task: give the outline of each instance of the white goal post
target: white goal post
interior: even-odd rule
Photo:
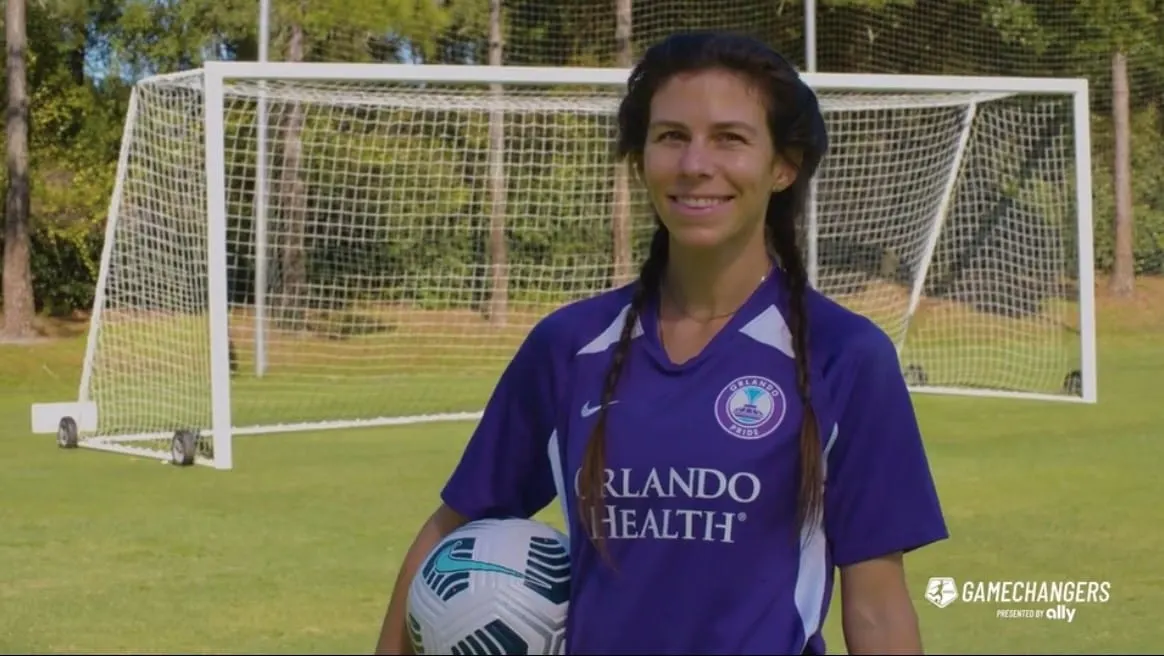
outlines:
[[[209,62],[199,70],[147,78],[136,85],[128,110],[78,401],[33,407],[34,430],[57,431],[63,416],[75,420],[79,446],[230,469],[236,435],[477,418],[501,369],[532,324],[556,306],[621,284],[642,256],[652,225],[643,193],[626,185],[611,157],[616,111],[629,71],[618,69],[418,65]],[[804,232],[816,287],[875,320],[897,342],[902,365],[913,391],[1090,402],[1097,398],[1088,84],[1081,79],[813,74],[804,75],[821,99],[832,137]],[[266,107],[267,135],[257,134],[257,108]],[[265,193],[256,192],[255,177],[267,180]]]

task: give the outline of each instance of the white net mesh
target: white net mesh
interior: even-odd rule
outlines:
[[[939,387],[1050,394],[1061,393],[1066,375],[1080,366],[1081,344],[1078,336],[1077,225],[1072,96],[1014,96],[965,93],[931,97],[883,97],[867,94],[859,104],[852,93],[825,101],[834,145],[821,171],[818,195],[818,288],[875,320],[901,345],[901,357],[916,388]]]
[[[226,82],[226,170],[233,423],[242,433],[318,424],[341,425],[480,411],[498,375],[533,322],[560,304],[610,288],[615,237],[613,128],[621,87],[505,85],[500,95],[485,85],[414,84],[388,80],[314,82],[274,80]],[[1080,356],[1075,303],[1062,285],[1076,272],[1072,97],[1066,93],[1021,96],[975,93],[854,93],[818,87],[831,130],[832,150],[821,172],[817,205],[819,285],[824,291],[877,320],[902,346],[902,363],[922,366],[928,386],[1056,393]],[[87,362],[88,395],[99,407],[99,437],[166,436],[181,428],[205,431],[211,426],[205,161],[202,80],[194,74],[145,81],[136,88],[106,276],[101,287],[99,331]],[[266,242],[256,240],[256,105],[264,87],[269,119]],[[636,188],[629,232],[635,260],[642,256],[652,228],[644,197]],[[167,440],[137,446],[168,450]],[[255,281],[264,252],[267,274]],[[926,244],[939,224],[931,258]]]

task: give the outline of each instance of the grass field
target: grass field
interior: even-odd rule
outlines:
[[[84,347],[83,327],[52,323],[56,337],[33,344],[0,346],[0,652],[370,653],[398,564],[416,528],[431,509],[444,476],[457,459],[470,425],[450,424],[244,438],[235,444],[236,470],[161,467],[154,461],[87,451],[59,451],[52,437],[28,434],[28,405],[34,401],[74,399]],[[1164,368],[1164,280],[1143,280],[1135,301],[1100,300],[1100,405],[1094,406],[919,396],[916,400],[953,538],[908,558],[910,576],[928,651],[935,653],[1149,653],[1159,648],[1158,607],[1164,600],[1164,572],[1159,563],[1164,531],[1158,510],[1164,485],[1155,477],[1164,452],[1164,396],[1156,386]],[[922,599],[926,582],[933,575],[965,580],[1110,580],[1112,596],[1107,604],[1079,604],[1073,622],[996,618],[996,610],[1015,606],[962,603],[939,610]],[[844,652],[836,612],[828,621],[830,652]]]

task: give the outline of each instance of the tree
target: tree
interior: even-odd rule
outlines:
[[[305,296],[304,290],[307,285],[307,223],[306,219],[307,209],[306,186],[300,170],[303,156],[302,134],[305,120],[304,107],[295,101],[283,117],[281,178],[282,192],[279,197],[285,212],[279,232],[283,235],[280,298],[278,305],[280,323],[293,326],[302,321],[302,308],[297,306]],[[306,9],[304,1],[298,15],[288,19],[289,35],[285,60],[291,62],[304,61],[305,39],[303,20]]]
[[[401,42],[407,42],[410,50],[426,53],[434,48],[435,36],[445,24],[445,12],[434,3],[385,3],[374,0],[338,1],[275,0],[271,3],[272,59],[293,62],[329,60],[370,61],[386,54],[399,54]],[[281,236],[281,243],[275,244],[280,262],[276,300],[278,321],[288,327],[302,327],[306,309],[302,305],[309,279],[308,185],[304,177],[307,156],[303,142],[306,125],[306,109],[301,102],[287,102],[278,110],[280,127],[280,189],[278,205],[267,219]]]
[[[489,247],[492,287],[487,314],[491,321],[499,324],[504,323],[508,305],[508,289],[509,283],[505,209],[506,205],[505,144],[504,109],[494,109],[490,114],[489,129],[490,151],[490,197],[491,201]],[[490,0],[488,55],[488,66],[499,66],[503,64],[504,37],[503,32],[503,0]],[[492,84],[491,93],[499,100],[504,90],[501,84]]]
[[[7,183],[3,278],[3,337],[10,339],[25,338],[31,336],[34,307],[31,273],[31,258],[28,126],[29,110],[26,63],[27,43],[25,0],[8,0],[6,11],[7,67]]]
[[[1105,54],[1111,66],[1112,114],[1114,144],[1112,165],[1114,197],[1113,235],[1114,248],[1109,290],[1115,296],[1131,296],[1135,291],[1135,225],[1133,213],[1134,201],[1132,194],[1132,142],[1130,112],[1130,85],[1128,71],[1128,59],[1131,55],[1149,52],[1159,55],[1156,28],[1160,8],[1158,0],[1081,0],[1077,6],[1077,19],[1091,31],[1090,38],[1081,41],[1081,53]]]
[[[615,284],[624,284],[634,278],[631,242],[631,197],[629,181],[629,170],[619,162],[615,172],[615,180],[613,218],[613,246],[614,268],[613,275]],[[632,0],[616,0],[615,33],[616,65],[627,70],[633,65],[633,34],[632,23],[633,7]]]
[[[1131,135],[1127,62],[1127,53],[1122,49],[1116,49],[1112,55],[1112,115],[1114,138],[1113,170],[1114,202],[1113,230],[1114,242],[1113,264],[1109,281],[1109,290],[1114,296],[1123,297],[1131,296],[1134,292],[1135,280],[1134,224],[1131,159]]]

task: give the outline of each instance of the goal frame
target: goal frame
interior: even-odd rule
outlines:
[[[623,68],[324,63],[206,61],[199,69],[150,78],[202,75],[206,198],[211,425],[204,436],[213,438],[214,468],[233,468],[232,435],[244,432],[233,428],[230,350],[228,330],[228,286],[225,86],[230,80],[376,81],[460,84],[504,84],[531,86],[573,84],[624,87],[631,71]],[[911,388],[911,392],[1090,403],[1097,403],[1097,366],[1089,82],[1082,78],[1054,78],[861,74],[805,72],[801,76],[811,87],[830,91],[929,92],[975,92],[1010,95],[1053,94],[1072,96],[1076,204],[1076,237],[1078,262],[1081,396],[1075,397],[999,390],[932,387]],[[77,417],[82,430],[96,423],[96,409],[89,398],[89,384],[101,322],[113,235],[116,230],[124,174],[137,111],[137,93],[132,94],[126,118],[117,175],[110,202],[103,256],[100,266],[78,401],[71,404],[39,404],[33,407],[34,432],[56,432],[61,416]],[[923,282],[954,184],[951,179],[927,238],[919,280]],[[807,216],[808,254],[815,257],[817,227],[812,212]],[[398,420],[334,422],[323,426],[385,425],[404,422]],[[481,416],[478,412],[433,419],[471,419]],[[278,431],[314,429],[322,425],[277,427]],[[911,293],[909,317],[921,290],[916,284]],[[260,304],[265,281],[256,281],[256,304]],[[959,151],[964,150],[969,128],[960,137]],[[258,231],[267,218],[260,213],[256,218]],[[810,272],[817,270],[817,262],[809,261]],[[107,450],[133,452],[132,447]]]

